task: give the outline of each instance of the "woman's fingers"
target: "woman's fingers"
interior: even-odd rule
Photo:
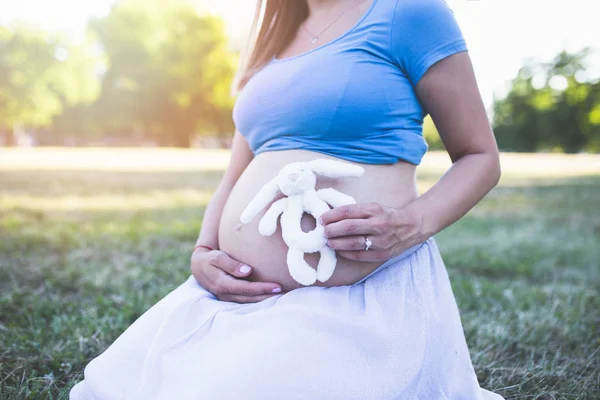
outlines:
[[[383,212],[383,207],[377,203],[362,203],[360,204],[354,204],[337,207],[322,214],[321,219],[323,225],[327,225],[333,223],[347,219],[361,219],[370,217],[379,213]]]
[[[252,271],[251,267],[232,258],[224,252],[219,252],[215,257],[212,263],[214,266],[237,278],[246,278]],[[269,293],[280,293],[276,290],[282,291],[279,284],[268,282],[250,282],[243,280],[234,280],[232,281],[237,282],[254,283],[263,285]],[[240,291],[235,293],[243,294]],[[251,296],[256,294],[247,294]]]
[[[348,236],[337,238],[327,240],[327,246],[335,250],[340,251],[364,251],[366,248],[366,243],[365,236]],[[371,240],[370,251],[375,249],[376,245],[371,238],[368,239]]]
[[[377,234],[377,229],[372,219],[347,219],[337,222],[328,224],[324,228],[325,236],[331,240],[334,238],[357,235],[362,235],[364,241],[364,236],[369,235]]]
[[[245,303],[258,302],[274,295],[281,294],[282,290],[279,284],[272,282],[251,282],[243,279],[251,273],[251,269],[240,262],[231,258],[226,253],[216,250],[195,253],[192,255],[191,270],[198,283],[220,300],[229,301],[239,301]]]
[[[227,297],[238,296],[249,297],[253,297],[269,295],[270,296],[281,293],[281,288],[279,284],[267,282],[252,282],[237,278],[233,276],[227,271],[219,267],[213,265],[213,268],[209,268],[206,273],[208,278],[211,283],[211,292],[222,301]],[[253,301],[260,301],[258,298]]]
[[[249,275],[252,271],[251,267],[229,257],[226,253],[221,251],[217,251],[211,260],[211,264],[233,276],[238,277],[245,277]]]
[[[225,296],[222,298],[220,298],[221,301],[225,301],[237,303],[254,303],[262,301],[269,298],[273,296],[273,295],[256,296],[250,297],[243,296],[229,295],[230,296]]]
[[[281,289],[279,285],[273,283],[259,282],[252,282],[244,280],[232,278],[233,277],[225,277],[222,282],[226,287],[227,294],[249,297],[266,295],[281,294]]]

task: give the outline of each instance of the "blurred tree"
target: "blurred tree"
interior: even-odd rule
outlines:
[[[562,52],[556,57],[548,67],[551,78],[561,77],[568,85],[562,90],[556,90],[555,94],[557,99],[552,115],[554,129],[553,131],[552,144],[562,147],[565,152],[572,153],[587,149],[587,144],[593,141],[594,137],[600,135],[599,126],[592,123],[590,115],[594,108],[600,105],[599,87],[598,83],[585,82],[578,78],[585,70],[585,61],[590,51],[586,49],[581,52],[573,54]],[[565,129],[561,133],[560,129]]]
[[[140,2],[132,1],[115,6],[107,17],[93,21],[91,27],[107,55],[108,67],[102,83],[102,92],[95,109],[106,131],[124,131],[143,132],[163,145],[190,147],[193,135],[197,132],[210,132],[220,134],[230,134],[233,128],[230,115],[233,104],[229,89],[235,69],[235,59],[227,47],[227,40],[221,19],[209,16],[201,16],[192,8],[179,3],[152,2],[152,7]]]
[[[532,82],[535,69],[534,65],[527,63],[519,71],[506,98],[494,103],[494,130],[498,140],[499,147],[506,150],[525,151],[531,152],[537,150],[543,130],[540,125],[544,120],[545,112],[554,104],[554,98],[546,98],[549,102],[536,102],[537,91],[533,86]]]
[[[598,151],[600,139],[600,82],[594,82],[584,78],[586,60],[589,55],[589,50],[585,49],[576,53],[561,52],[550,62],[545,64],[528,62],[520,69],[506,98],[494,102],[494,129],[500,148],[516,151],[559,150],[571,153],[582,151]],[[546,82],[536,87],[533,82],[541,77]]]
[[[57,61],[56,56],[57,42],[45,32],[19,25],[11,27],[0,27],[0,127],[8,133],[8,145],[14,144],[14,130],[16,126],[37,127],[49,126],[53,116],[59,113],[62,107],[59,99],[51,84],[56,72]]]
[[[51,84],[59,98],[62,108],[62,112],[54,117],[52,123],[52,130],[57,137],[74,139],[97,132],[92,105],[99,98],[101,83],[99,73],[104,67],[103,55],[94,49],[93,43],[88,40],[81,43],[62,46],[57,49],[58,66],[54,69],[55,73],[51,78]]]
[[[31,131],[37,129],[67,131],[73,134],[82,132],[84,128],[82,111],[97,98],[99,91],[99,80],[94,74],[98,56],[93,56],[89,44],[71,45],[65,40],[36,29],[21,25],[10,27],[0,27],[0,128],[8,132],[8,144],[14,144],[14,129],[19,126]],[[42,141],[50,141],[46,136]]]

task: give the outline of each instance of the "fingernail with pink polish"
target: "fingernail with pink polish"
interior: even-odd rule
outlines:
[[[239,270],[240,272],[244,274],[250,272],[251,269],[252,268],[246,265],[242,265]]]
[[[320,224],[323,225],[323,222],[322,217],[321,215],[318,219]]]
[[[279,293],[281,292],[281,288],[275,288],[271,291],[274,293]]]

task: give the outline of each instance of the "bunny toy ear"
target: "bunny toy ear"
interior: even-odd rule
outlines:
[[[245,224],[249,222],[265,207],[274,200],[277,195],[279,188],[277,181],[277,176],[264,185],[250,202],[247,206],[242,213],[240,217],[240,221]]]
[[[316,159],[308,162],[309,167],[313,172],[330,178],[347,177],[361,177],[365,172],[364,168],[360,167],[360,166],[344,162],[326,159]]]

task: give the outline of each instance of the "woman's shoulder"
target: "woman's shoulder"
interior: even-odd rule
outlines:
[[[390,0],[394,7],[392,17],[393,23],[397,23],[400,20],[405,23],[426,23],[431,26],[441,22],[446,22],[447,17],[453,18],[453,11],[445,0]]]
[[[414,36],[421,40],[429,35],[433,31],[439,31],[452,33],[455,35],[460,34],[460,29],[455,18],[454,13],[446,0],[373,0],[373,5],[376,10],[373,14],[377,16],[371,20],[376,24],[380,24],[387,25],[387,29],[383,30],[395,40],[394,36],[401,37],[405,40],[409,40]]]
[[[445,0],[374,0],[387,3],[388,7],[393,6],[393,11],[391,11],[390,48],[393,58],[405,71],[411,80],[415,84],[432,64],[447,56],[459,51],[466,51],[467,47],[461,30],[455,18],[453,11]]]
[[[436,14],[443,13],[452,12],[450,6],[446,0],[372,0],[374,7],[379,9],[381,14],[391,17],[390,20],[400,17],[406,18],[417,17],[435,17]]]
[[[421,14],[426,13],[434,12],[440,9],[450,9],[448,2],[445,0],[382,0],[392,3],[395,11],[399,11],[416,12]],[[382,1],[380,0],[374,0],[377,1]]]

